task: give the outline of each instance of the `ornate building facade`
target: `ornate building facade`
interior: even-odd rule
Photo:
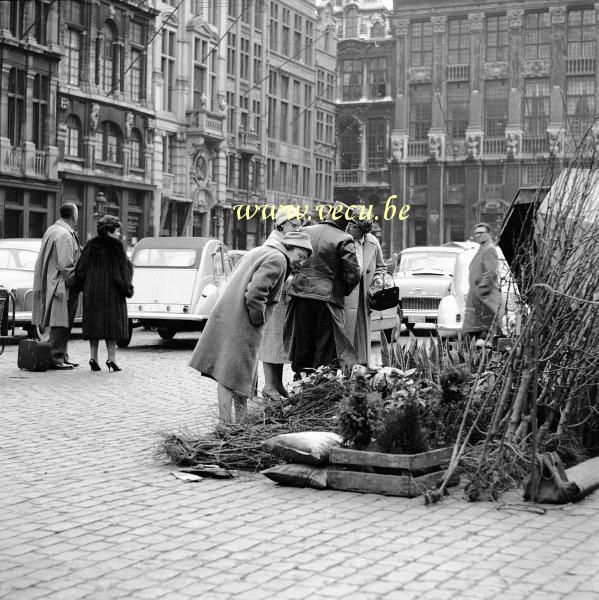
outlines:
[[[82,242],[96,235],[95,223],[99,214],[111,214],[121,219],[123,241],[130,248],[142,237],[153,234],[154,165],[153,156],[155,117],[152,92],[147,75],[151,65],[148,46],[154,31],[154,22],[157,12],[141,0],[61,0],[60,42],[64,52],[59,67],[57,144],[59,149],[58,172],[61,182],[61,200],[79,205],[79,226]]]
[[[380,240],[385,256],[394,252],[394,237],[391,229],[400,227],[392,221],[383,220],[384,207],[388,197],[392,194],[389,165],[391,154],[390,140],[394,124],[394,103],[395,43],[391,29],[391,12],[388,1],[361,1],[326,3],[325,10],[331,13],[336,22],[339,41],[338,46],[336,87],[337,107],[337,125],[335,134],[337,145],[335,172],[335,197],[351,204],[361,203],[372,207],[378,219],[373,230]]]
[[[41,237],[46,228],[55,218],[59,203],[58,152],[56,136],[56,104],[58,81],[58,66],[61,56],[59,32],[59,6],[53,2],[35,1],[27,2],[15,0],[14,2],[0,2],[0,237]]]
[[[157,112],[155,147],[156,178],[155,225],[161,235],[200,235],[217,237],[233,248],[248,249],[263,242],[273,225],[257,215],[253,218],[239,218],[235,206],[248,207],[250,211],[260,206],[287,203],[312,207],[317,201],[332,197],[334,108],[332,85],[334,79],[336,44],[334,32],[323,14],[318,15],[314,1],[208,0],[155,0],[154,5],[160,12],[157,25],[161,30],[162,43],[155,46],[153,78]]]
[[[393,21],[397,87],[394,124],[391,140],[392,153],[391,184],[400,199],[413,207],[398,243],[405,245],[437,244],[468,237],[477,221],[488,221],[497,233],[505,211],[518,189],[549,183],[572,153],[591,122],[597,106],[598,7],[587,2],[515,1],[460,2],[395,0]]]

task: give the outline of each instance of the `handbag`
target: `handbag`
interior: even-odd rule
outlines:
[[[374,278],[372,283],[368,290],[368,300],[370,309],[380,311],[390,309],[399,305],[399,288],[396,286],[392,275],[385,273],[386,274]]]

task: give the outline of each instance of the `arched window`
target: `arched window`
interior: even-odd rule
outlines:
[[[383,38],[384,36],[384,26],[381,22],[376,22],[372,25],[371,30],[371,38]]]
[[[66,122],[67,134],[64,153],[66,156],[77,157],[81,157],[81,121],[74,115],[70,115]]]
[[[358,9],[353,6],[348,8],[345,15],[345,38],[354,38],[358,37]]]
[[[118,63],[116,54],[117,50],[117,38],[114,26],[107,21],[104,25],[103,68],[103,79],[102,86],[105,92],[111,92],[117,87],[116,84],[118,80]]]
[[[122,163],[122,137],[119,128],[112,122],[107,121],[103,123],[102,132],[102,160],[107,162],[116,163]]]
[[[130,144],[131,153],[130,156],[130,167],[138,169],[144,169],[143,140],[143,139],[141,134],[138,129],[132,129],[131,133]]]

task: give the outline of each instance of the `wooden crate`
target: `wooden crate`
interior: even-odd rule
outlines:
[[[452,454],[453,448],[450,447],[412,455],[401,455],[336,448],[331,449],[328,487],[339,490],[382,494],[412,498],[422,494],[442,481]],[[458,485],[460,477],[459,472],[455,471],[448,483],[449,486]]]

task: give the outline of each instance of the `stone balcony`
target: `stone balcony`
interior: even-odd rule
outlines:
[[[221,141],[225,139],[226,133],[224,124],[225,118],[224,114],[219,114],[199,109],[201,110],[187,111],[187,122],[189,126],[189,134],[198,134],[210,139]]]
[[[13,146],[8,138],[0,138],[0,173],[20,177],[25,177],[46,180],[58,180],[58,149],[54,146],[49,146],[47,151],[37,150],[32,142],[26,142],[21,146]]]
[[[336,187],[354,187],[363,186],[372,187],[389,186],[389,173],[388,168],[366,169],[359,168],[355,169],[336,170],[334,180]]]
[[[243,131],[239,131],[238,136],[238,147],[239,151],[245,154],[260,154],[260,135],[254,132]]]

